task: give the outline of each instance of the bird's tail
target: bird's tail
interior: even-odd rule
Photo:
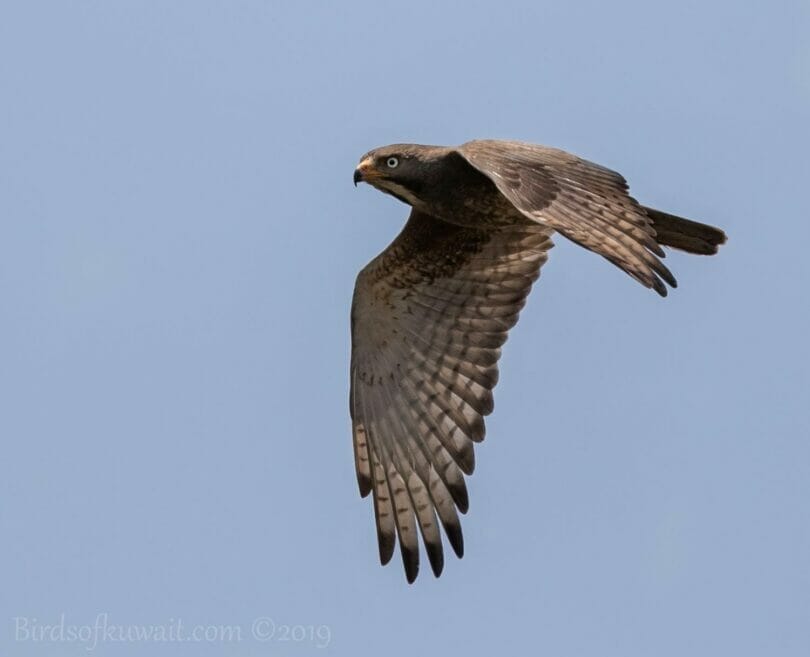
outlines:
[[[679,217],[647,207],[643,207],[652,222],[656,233],[656,240],[659,244],[683,250],[693,254],[710,255],[717,253],[719,246],[726,242],[726,234],[721,230],[712,226]]]

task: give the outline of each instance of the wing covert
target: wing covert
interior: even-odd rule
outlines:
[[[573,241],[601,255],[647,287],[651,287],[663,297],[667,294],[665,283],[676,288],[676,280],[660,259],[666,255],[655,239],[656,233],[643,207],[629,195],[626,180],[616,172],[563,151],[521,142],[479,140],[462,145],[457,150],[473,167],[490,178],[505,197],[526,216],[554,229]]]

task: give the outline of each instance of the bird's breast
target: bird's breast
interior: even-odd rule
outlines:
[[[534,223],[513,206],[494,186],[488,187],[480,187],[460,189],[433,203],[430,208],[431,214],[456,225],[474,228],[497,228]]]

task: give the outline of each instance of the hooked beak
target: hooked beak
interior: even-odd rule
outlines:
[[[361,161],[354,172],[353,179],[355,187],[360,182],[368,182],[373,179],[381,177],[380,173],[378,171],[374,166],[372,158],[369,157]]]

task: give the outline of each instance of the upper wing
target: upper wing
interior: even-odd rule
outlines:
[[[505,197],[528,217],[553,228],[568,238],[608,259],[647,287],[653,287],[661,296],[666,296],[667,290],[664,282],[676,288],[676,280],[660,260],[665,254],[656,241],[652,223],[643,208],[629,195],[626,181],[618,173],[559,150],[518,142],[481,140],[467,143],[456,149],[473,167],[490,178]]]
[[[492,390],[497,381],[497,362],[508,331],[514,324],[551,245],[549,229],[539,225],[485,231],[451,225],[414,210],[399,237],[357,276],[352,309],[351,410],[357,475],[362,497],[373,491],[381,563],[389,562],[398,535],[408,582],[415,580],[419,563],[417,528],[421,531],[432,569],[438,577],[444,564],[437,515],[456,554],[463,555],[463,542],[457,511],[466,512],[469,503],[463,474],[471,474],[474,466],[473,443],[484,439],[484,417],[493,410]]]

